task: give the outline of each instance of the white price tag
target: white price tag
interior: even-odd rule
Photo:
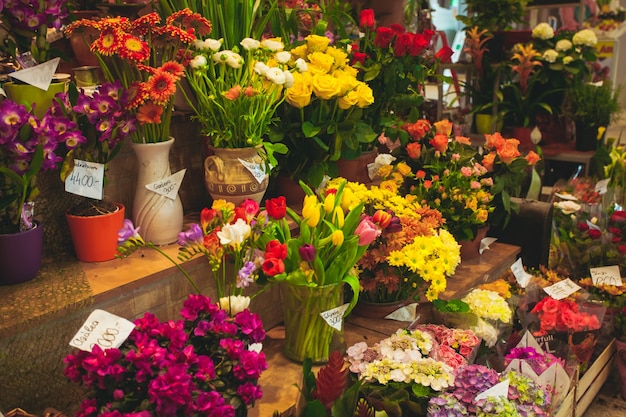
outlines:
[[[74,159],[74,167],[72,171],[65,181],[65,191],[74,194],[93,199],[102,200],[103,196],[103,189],[105,168],[103,164]]]
[[[329,325],[337,330],[341,331],[343,321],[343,317],[345,312],[350,305],[347,303],[343,305],[330,310],[325,311],[319,314],[327,323]]]
[[[605,179],[598,181],[595,186],[595,191],[599,193],[600,194],[604,194],[607,192],[608,186],[610,179]]]
[[[521,258],[520,258],[512,264],[510,268],[516,279],[521,288],[525,288],[528,284],[532,275],[527,273],[524,269],[523,262]]]
[[[260,185],[268,175],[268,174],[265,170],[264,166],[260,164],[248,162],[242,159],[238,159],[241,164],[252,174]]]
[[[101,349],[118,348],[125,341],[135,327],[133,323],[128,320],[99,309],[95,309],[89,316],[85,322],[69,343],[72,346],[87,352],[91,352],[94,345],[98,345]]]
[[[612,266],[607,266],[594,268],[590,268],[590,272],[593,284],[596,286],[599,285],[607,285],[622,286],[623,284],[622,279],[620,274],[620,270],[618,265],[614,265]]]
[[[175,200],[183,179],[187,169],[183,169],[168,177],[162,179],[158,181],[144,185],[147,189],[172,200]]]
[[[41,64],[10,73],[9,76],[34,86],[44,91],[47,91],[59,64],[61,58],[55,58]]]
[[[575,201],[579,200],[576,197],[570,194],[556,193],[555,194],[555,195],[563,200]]]
[[[586,222],[587,226],[591,229],[595,229],[596,230],[601,231],[601,228],[597,225],[588,220],[586,220]]]
[[[544,290],[547,294],[556,300],[560,300],[565,298],[572,294],[581,289],[582,288],[568,278],[550,286],[546,287],[545,286]]]
[[[492,397],[503,397],[508,398],[509,382],[508,378],[501,382],[478,394],[475,398],[476,401],[487,398]]]

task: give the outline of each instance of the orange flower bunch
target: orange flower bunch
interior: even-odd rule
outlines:
[[[132,21],[125,17],[110,17],[97,20],[81,19],[68,26],[65,35],[69,37],[73,32],[91,28],[100,31],[99,37],[91,44],[91,50],[97,57],[106,79],[110,82],[120,80],[130,96],[128,110],[135,113],[140,124],[133,136],[133,142],[161,142],[169,139],[169,130],[174,97],[178,81],[183,77],[185,68],[191,59],[189,48],[196,40],[196,34],[203,35],[210,33],[211,23],[199,14],[186,8],[170,15],[163,25],[159,13],[153,12],[140,17]]]

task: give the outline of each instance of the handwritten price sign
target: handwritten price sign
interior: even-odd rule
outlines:
[[[560,300],[565,298],[582,288],[568,278],[561,281],[551,286],[545,287],[544,290],[547,294],[556,300]]]
[[[73,194],[79,195],[84,197],[102,200],[103,196],[104,164],[101,164],[74,159],[74,167],[71,173],[65,180],[65,190]]]
[[[349,306],[347,303],[343,305],[330,310],[325,311],[319,314],[327,323],[329,325],[337,330],[341,331],[343,321],[343,317],[345,312]]]
[[[172,200],[176,199],[177,194],[180,187],[186,171],[185,169],[179,171],[172,175],[155,182],[146,185],[145,187],[149,190]]]
[[[621,278],[619,266],[614,265],[612,266],[599,267],[595,268],[590,268],[590,272],[593,284],[596,286],[601,285],[607,285],[622,286],[622,278]]]
[[[118,348],[125,341],[135,327],[133,323],[125,319],[99,309],[95,309],[89,316],[85,322],[72,339],[69,344],[72,346],[84,351],[91,352],[94,345],[98,345],[101,349]]]

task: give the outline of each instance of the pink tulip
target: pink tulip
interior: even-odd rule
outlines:
[[[368,217],[364,217],[360,223],[357,227],[354,234],[359,236],[359,245],[364,246],[368,245],[374,241],[381,233],[380,228]]]

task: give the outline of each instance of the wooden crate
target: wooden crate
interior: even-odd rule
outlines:
[[[589,368],[579,379],[577,374],[574,378],[576,382],[557,411],[554,413],[554,417],[581,417],[593,401],[608,378],[614,363],[616,348],[615,340],[613,339]]]

